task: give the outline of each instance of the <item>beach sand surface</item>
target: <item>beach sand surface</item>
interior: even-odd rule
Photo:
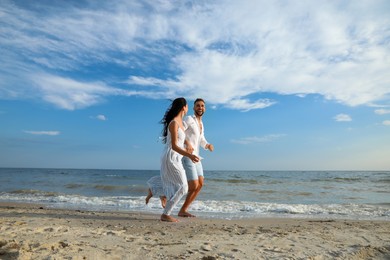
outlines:
[[[390,221],[315,219],[271,218],[228,220],[197,218],[181,218],[181,223],[171,223],[161,222],[158,215],[147,214],[140,212],[98,212],[62,209],[53,209],[38,205],[7,203],[0,203],[0,259],[317,259],[390,259]]]

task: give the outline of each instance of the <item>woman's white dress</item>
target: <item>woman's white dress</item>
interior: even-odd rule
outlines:
[[[164,194],[167,198],[166,206],[164,210],[164,214],[170,215],[173,209],[180,200],[188,191],[188,187],[187,180],[184,168],[182,162],[182,155],[173,150],[172,147],[171,134],[168,129],[166,140],[166,145],[162,154],[161,159],[161,165],[160,172]],[[177,136],[178,136],[177,145],[184,150],[185,132],[179,126]]]
[[[160,175],[156,176],[155,176],[149,179],[147,182],[149,188],[154,197],[158,197],[165,196],[164,194],[162,182],[161,177]]]

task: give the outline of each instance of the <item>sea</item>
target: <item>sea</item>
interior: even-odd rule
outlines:
[[[190,212],[203,218],[235,219],[252,218],[307,218],[365,220],[390,220],[390,171],[205,171],[205,184],[198,197],[190,208]],[[0,168],[0,202],[12,202],[38,204],[53,208],[73,209],[91,211],[113,211],[161,214],[162,210],[159,198],[152,198],[147,206],[145,203],[148,188],[146,183],[148,179],[159,174],[159,170],[118,170],[96,169],[48,169],[26,168]],[[175,207],[174,214],[180,209]]]

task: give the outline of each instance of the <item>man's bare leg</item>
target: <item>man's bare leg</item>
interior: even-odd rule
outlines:
[[[194,197],[198,184],[198,180],[192,180],[188,181],[188,193],[184,203],[178,214],[178,216],[183,217],[195,217],[195,216],[187,212],[188,208],[193,201],[195,197]]]
[[[201,189],[203,185],[203,181],[204,179],[203,177],[199,177],[199,179],[190,181],[188,183],[189,190],[185,201],[182,207],[179,212],[178,216],[183,217],[196,217],[187,211],[192,202],[195,200]]]

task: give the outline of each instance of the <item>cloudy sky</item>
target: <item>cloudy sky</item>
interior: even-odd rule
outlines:
[[[215,146],[215,152],[202,152],[204,168],[211,170],[390,170],[390,2],[386,0],[334,1],[264,1],[256,0],[182,1],[144,0],[120,1],[1,0],[0,5],[0,167],[48,167],[138,169],[158,169],[160,156],[163,146],[159,140],[161,129],[159,122],[172,99],[181,96],[188,99],[191,113],[193,99],[203,97],[207,103],[207,111],[204,117],[207,140]]]

